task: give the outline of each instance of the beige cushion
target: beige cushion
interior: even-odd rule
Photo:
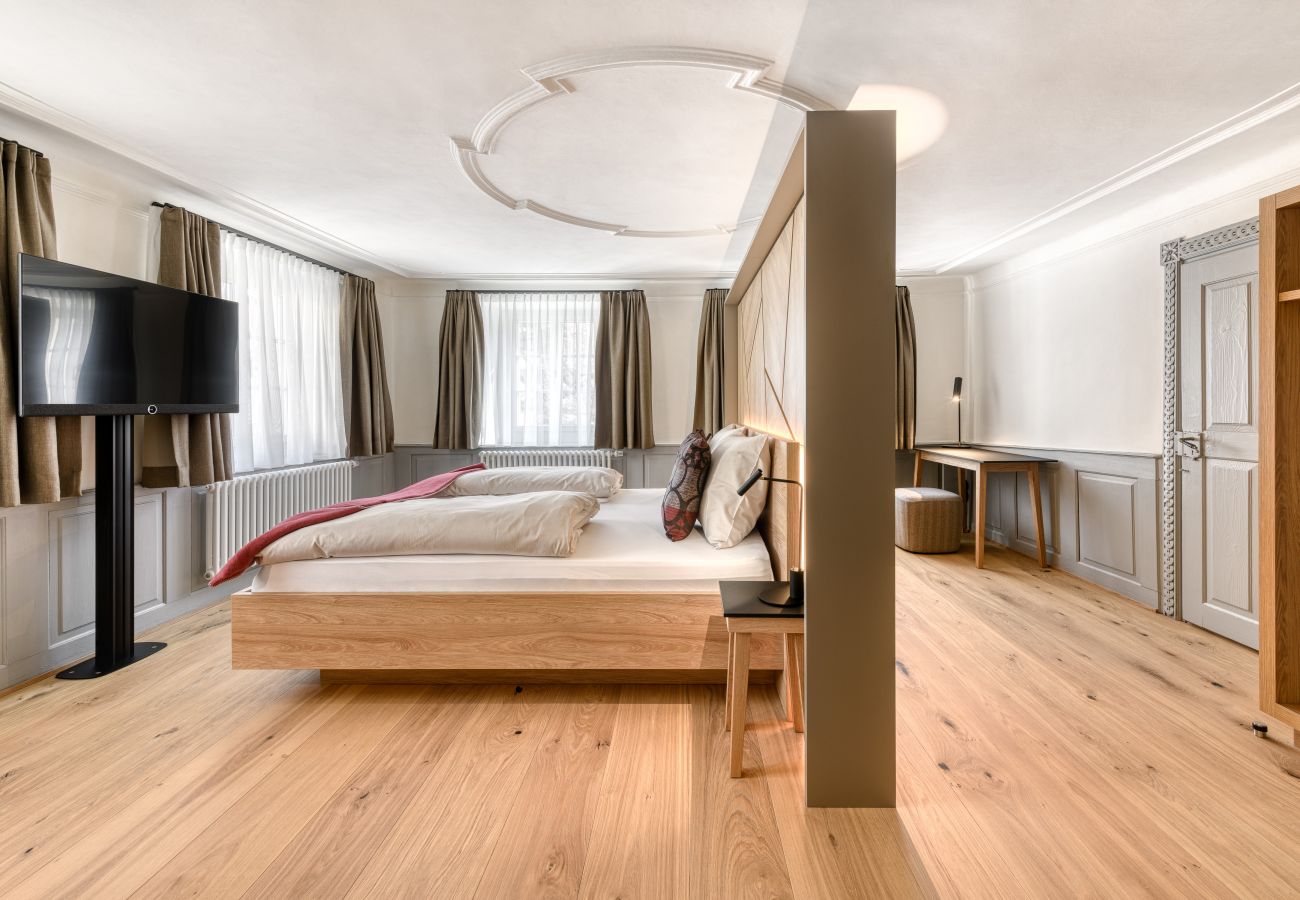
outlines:
[[[963,501],[957,494],[936,488],[916,487],[895,489],[895,543],[901,548],[916,553],[949,553],[959,551],[965,514]]]
[[[601,467],[550,467],[525,466],[496,468],[470,472],[462,475],[438,495],[444,498],[466,496],[495,495],[508,495],[546,491],[567,491],[585,493],[600,499],[608,499],[623,486],[623,474],[614,469]]]
[[[759,480],[744,497],[737,495],[738,488],[758,466],[770,475],[770,450],[768,437],[760,434],[747,435],[738,429],[725,429],[710,442],[712,458],[700,508],[700,522],[706,539],[715,547],[723,549],[735,546],[752,532],[766,504],[768,482]]]

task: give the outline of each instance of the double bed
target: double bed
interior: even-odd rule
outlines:
[[[622,490],[603,502],[570,556],[429,555],[315,559],[277,563],[258,570],[252,587],[232,597],[232,662],[236,669],[320,669],[322,681],[482,682],[499,681],[623,681],[720,682],[725,680],[727,641],[717,584],[720,579],[766,580],[784,576],[799,559],[798,497],[779,486],[772,490],[757,529],[733,548],[715,549],[698,530],[680,543],[665,538],[659,516],[660,490]],[[783,667],[780,637],[754,643],[752,665],[756,679],[771,679]],[[799,445],[772,437],[772,476],[798,478]]]

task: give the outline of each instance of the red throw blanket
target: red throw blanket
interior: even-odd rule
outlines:
[[[214,586],[240,575],[252,565],[261,551],[282,537],[306,527],[347,516],[373,506],[413,499],[426,499],[435,495],[456,480],[460,475],[485,468],[482,464],[474,464],[426,479],[401,490],[385,495],[343,502],[290,517],[242,547],[214,576],[209,583]]]

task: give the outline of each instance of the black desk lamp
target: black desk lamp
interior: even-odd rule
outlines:
[[[792,567],[789,571],[789,585],[776,585],[763,590],[758,595],[759,601],[774,607],[788,608],[802,606],[804,602],[804,573],[802,569]],[[760,467],[756,467],[749,477],[738,487],[737,494],[743,497],[758,480],[794,485],[802,489],[800,481],[765,475]]]
[[[964,446],[962,439],[961,408],[962,406],[962,388],[963,380],[960,375],[954,378],[953,395],[952,399],[957,405],[957,446],[960,447]]]

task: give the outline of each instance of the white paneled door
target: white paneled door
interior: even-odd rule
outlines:
[[[1179,456],[1181,584],[1180,601],[1182,619],[1251,647],[1258,648],[1258,246],[1252,245],[1184,264],[1181,276],[1179,370],[1179,414],[1177,442]]]

